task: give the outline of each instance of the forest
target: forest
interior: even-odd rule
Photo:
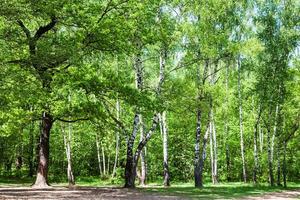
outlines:
[[[99,186],[109,185],[122,188],[145,188],[157,185],[160,195],[177,185],[190,184],[189,188],[201,193],[207,186],[217,190],[220,185],[233,184],[250,187],[259,187],[287,190],[293,186],[300,188],[300,7],[300,2],[295,0],[90,0],[0,0],[0,194],[2,185],[10,183],[21,183],[31,188],[47,189],[58,183],[70,188],[84,184]]]

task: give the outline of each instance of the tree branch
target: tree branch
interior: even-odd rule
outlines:
[[[107,112],[110,118],[112,118],[115,123],[120,127],[121,127],[121,128],[125,133],[129,133],[128,132],[123,123],[119,120],[113,115],[108,107],[108,105],[104,102],[102,101],[103,104],[105,109]]]
[[[300,115],[299,113],[295,121],[292,126],[292,130],[289,135],[285,138],[285,142],[287,143],[293,136],[298,129],[299,127]]]
[[[28,40],[31,38],[31,34],[29,30],[24,24],[21,20],[18,19],[17,21],[18,25],[22,28],[23,32],[25,33]]]
[[[104,16],[108,14],[111,10],[119,8],[117,7],[120,6],[120,5],[125,3],[129,1],[127,0],[125,0],[121,2],[120,3],[113,6],[111,6],[112,0],[110,0],[107,5],[102,14],[98,20],[97,23],[100,23],[104,17]]]
[[[139,143],[135,153],[135,160],[137,160],[140,154],[140,153],[145,145],[147,144],[148,140],[149,140],[156,129],[159,122],[159,119],[157,114],[154,114],[152,125],[150,129],[146,135],[146,137]]]
[[[28,61],[24,59],[19,59],[21,60],[11,60],[6,62],[7,64],[11,64],[26,65],[30,65],[30,63],[28,63]]]
[[[44,34],[53,28],[56,24],[58,20],[56,20],[58,19],[54,16],[51,17],[51,22],[44,26],[41,26],[36,32],[33,38],[36,41]]]

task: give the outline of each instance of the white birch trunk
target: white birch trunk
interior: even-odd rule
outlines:
[[[247,180],[246,166],[245,155],[244,143],[243,132],[243,113],[242,100],[242,96],[241,79],[241,64],[240,57],[239,55],[237,63],[238,67],[238,87],[239,105],[239,117],[240,135],[240,140],[241,152],[242,164],[243,176],[243,180],[246,184]]]
[[[228,99],[229,94],[228,90],[229,68],[229,62],[226,68],[226,84],[225,82],[226,88],[226,94],[225,103],[226,107],[225,122],[225,138],[226,158],[226,162],[227,180],[229,183],[230,179],[230,159],[229,148],[228,139],[229,135],[228,126],[228,112],[227,110],[229,106]]]
[[[215,184],[214,179],[214,170],[215,172],[214,168],[215,164],[214,166],[214,158],[213,147],[213,143],[212,128],[212,122],[210,118],[209,126],[209,130],[210,146],[210,155],[211,165],[211,169],[212,183]]]
[[[278,120],[279,110],[279,106],[277,102],[275,114],[275,119],[274,124],[273,133],[271,141],[271,157],[272,163],[274,159],[273,160],[274,156],[274,146],[275,138],[277,134],[277,126]]]
[[[97,133],[96,135],[96,145],[97,155],[98,161],[99,173],[100,177],[103,173],[102,172],[101,157],[100,152],[99,137]]]
[[[213,136],[214,152],[214,175],[213,173],[214,177],[214,184],[218,183],[218,168],[217,164],[218,160],[217,153],[217,147],[216,132],[214,120],[212,122],[212,130]]]
[[[115,153],[115,157],[113,169],[112,176],[113,178],[116,174],[116,170],[118,161],[119,147],[119,128],[117,125],[116,136],[116,142]],[[117,99],[116,106],[117,116],[117,120],[120,120],[120,104],[119,99]]]
[[[260,140],[259,138],[260,144],[260,151],[262,154],[263,151],[264,137],[263,131],[259,123],[258,127],[259,131],[259,136]]]
[[[106,176],[106,163],[105,160],[106,162],[105,156],[104,147],[101,141],[101,145],[102,157],[103,171],[104,176],[105,174]]]
[[[166,111],[163,111],[162,115],[162,119],[161,121],[162,125],[163,139],[163,158],[164,176],[164,186],[170,186],[170,177],[169,173],[168,156],[168,131],[166,115]]]
[[[145,146],[141,152],[140,159],[141,157],[141,169],[140,184],[143,186],[147,185],[146,184],[146,169],[145,152],[145,148],[146,148]],[[144,139],[145,135],[144,130],[144,124],[142,115],[140,114],[140,142]]]

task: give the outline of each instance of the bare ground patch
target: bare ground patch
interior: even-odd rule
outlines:
[[[256,196],[243,198],[243,199],[248,200],[258,200],[262,199],[275,200],[291,200],[300,199],[300,190],[293,190],[289,191],[275,192],[265,194],[260,196]]]
[[[45,189],[36,189],[28,187],[14,187],[16,188],[8,187],[2,187],[0,190],[0,200],[17,199],[24,199],[29,200],[33,199],[33,200],[37,199],[41,200],[52,199],[95,199],[102,199],[106,200],[115,199],[130,199],[134,200],[136,199],[149,200],[153,199],[172,200],[183,199],[182,197],[170,196],[160,196],[159,194],[155,195],[151,194],[147,194],[138,191],[134,189],[114,188],[110,188],[106,187],[105,188],[93,187],[76,187],[71,189],[63,187],[53,187]]]

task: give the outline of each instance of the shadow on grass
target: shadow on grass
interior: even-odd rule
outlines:
[[[6,176],[4,177],[0,177],[0,186],[3,185],[25,185],[32,184],[33,182],[33,178],[27,177],[20,177],[10,176]]]

